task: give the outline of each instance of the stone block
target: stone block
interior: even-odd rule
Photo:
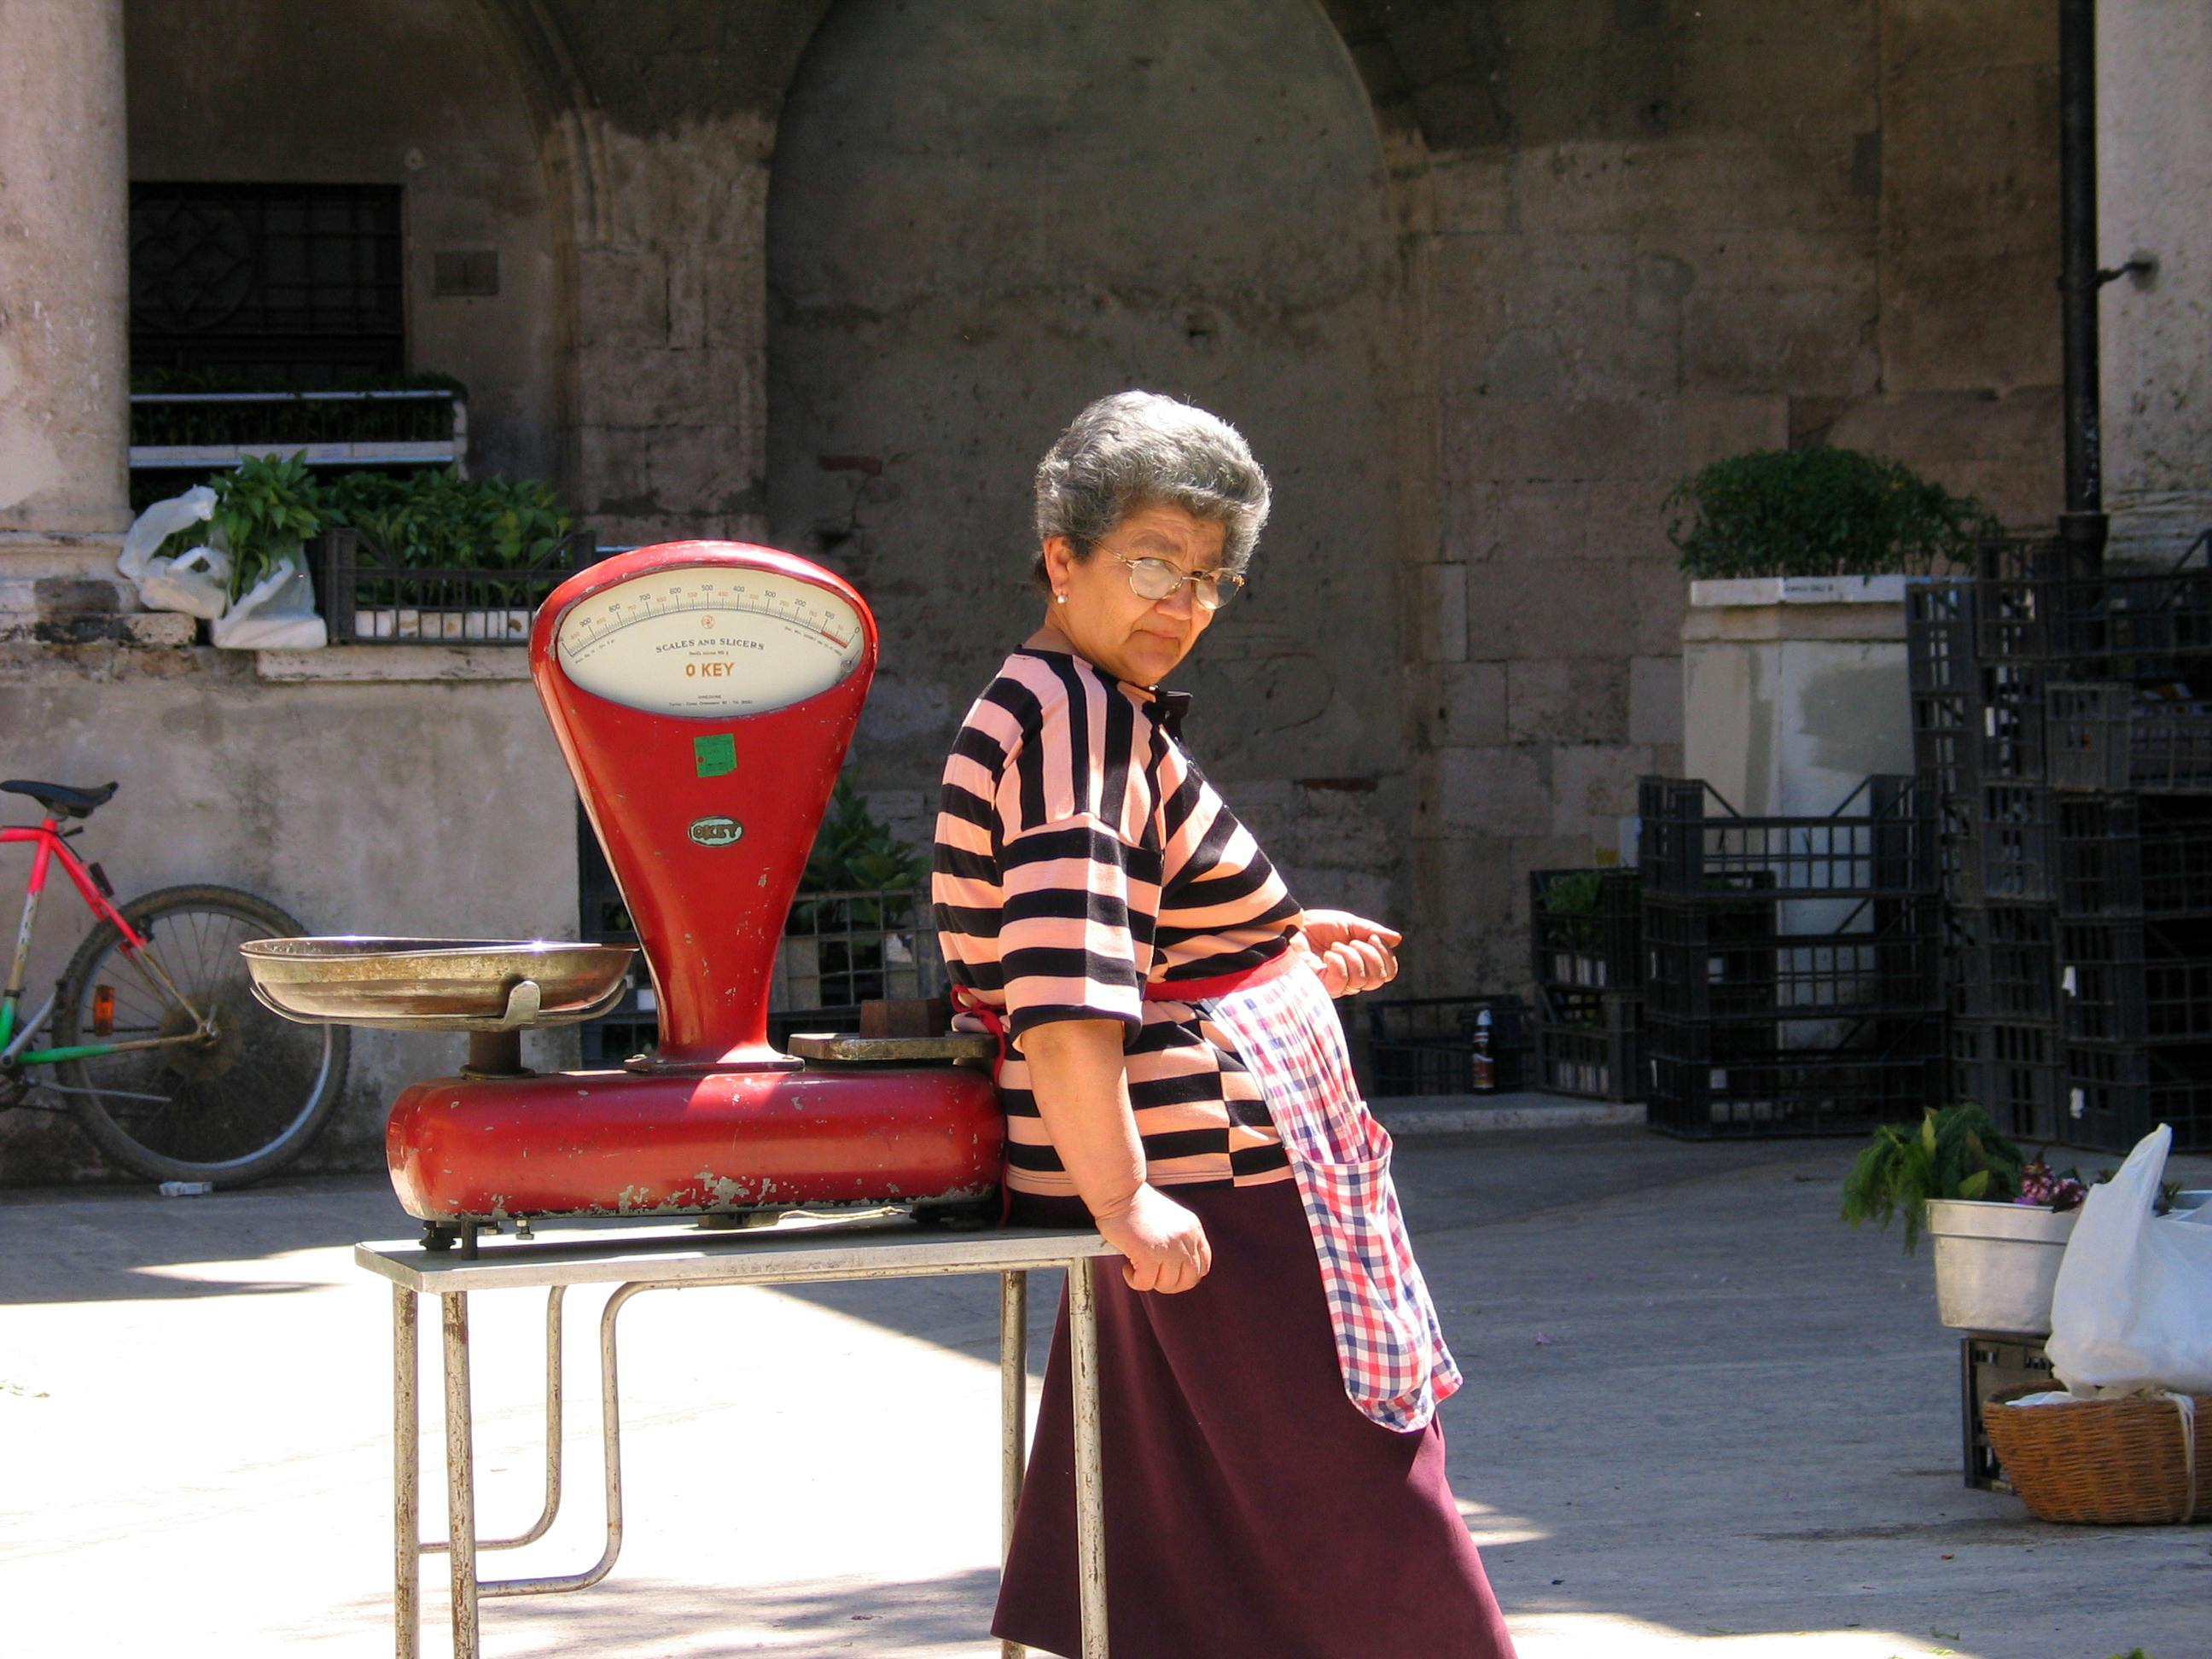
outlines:
[[[747,396],[740,379],[746,364],[732,354],[711,349],[639,350],[599,345],[578,352],[580,409],[585,422],[611,426],[645,428],[665,425],[742,424],[747,421]]]
[[[1508,836],[1548,833],[1551,828],[1550,796],[1540,757],[1535,751],[1513,746],[1442,750],[1417,761],[1415,834]]]
[[[1497,151],[1447,153],[1434,158],[1427,179],[1434,198],[1436,228],[1440,234],[1501,232],[1508,228],[1508,160]]]
[[[1553,748],[1549,755],[1553,783],[1553,834],[1588,838],[1594,846],[1612,845],[1618,819],[1637,814],[1637,778],[1653,769],[1653,750],[1648,746],[1628,744],[1564,744]]]
[[[579,345],[625,350],[666,345],[671,333],[667,254],[659,247],[586,247],[577,250]]]
[[[1670,403],[1658,399],[1509,398],[1448,394],[1443,409],[1447,477],[1453,482],[1544,483],[1671,473],[1675,453]]]
[[[1616,562],[1588,560],[1500,560],[1483,565],[1469,598],[1469,657],[1475,659],[1620,659],[1633,653],[1638,629],[1635,594]]]
[[[1880,343],[1884,387],[1899,392],[1969,386],[2002,390],[2055,384],[2062,378],[2060,298],[2051,283],[2049,267],[2057,258],[2055,238],[2046,258],[2019,250],[1978,251],[1966,247],[1897,255],[1886,262]],[[1972,305],[1960,303],[1961,294],[1973,295]]]
[[[1468,560],[1480,562],[1493,558],[1547,559],[1581,556],[1585,550],[1586,511],[1591,486],[1578,483],[1542,484],[1484,483],[1464,485],[1455,490],[1449,504],[1449,542],[1453,550]]]
[[[1432,749],[1494,745],[1506,742],[1506,664],[1477,661],[1419,668],[1414,671],[1418,727],[1424,747]]]
[[[1685,389],[1723,392],[1862,395],[1876,388],[1880,368],[1875,339],[1881,296],[1870,280],[1850,287],[1774,291],[1698,292],[1686,302],[1683,363]]]
[[[1678,400],[1677,411],[1680,470],[1686,475],[1718,459],[1754,451],[1787,447],[1789,438],[1789,398],[1779,395],[1687,395]]]
[[[1683,735],[1683,703],[1681,667],[1680,656],[1637,656],[1629,661],[1629,739],[1632,744],[1648,746],[1681,744]]]
[[[1633,629],[1624,651],[1633,655],[1662,655],[1678,650],[1681,627],[1687,604],[1687,583],[1672,555],[1666,557],[1636,561],[1626,565],[1613,580],[1626,591]]]
[[[1547,659],[1515,661],[1508,665],[1508,734],[1511,742],[1617,743],[1626,735],[1628,723],[1628,678],[1626,664],[1619,659]]]
[[[1464,564],[1439,563],[1420,566],[1417,591],[1418,614],[1415,632],[1419,659],[1431,662],[1463,662],[1468,655],[1468,571]]]

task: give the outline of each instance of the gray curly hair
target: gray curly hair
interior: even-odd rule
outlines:
[[[1224,566],[1240,574],[1247,566],[1270,508],[1269,483],[1243,437],[1229,422],[1193,405],[1161,394],[1133,390],[1099,398],[1076,416],[1039,463],[1035,479],[1035,525],[1039,542],[1057,535],[1068,537],[1081,559],[1088,559],[1098,541],[1133,509],[1148,505],[1173,506],[1224,527]],[[1047,583],[1041,551],[1031,572],[1040,583]]]

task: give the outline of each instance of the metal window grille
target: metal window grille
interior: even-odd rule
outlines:
[[[267,385],[325,386],[355,375],[398,374],[405,367],[400,187],[387,185],[135,182],[131,189],[130,265],[131,350],[134,368],[216,371]]]

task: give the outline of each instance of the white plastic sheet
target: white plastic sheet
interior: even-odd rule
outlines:
[[[118,572],[137,586],[142,604],[153,610],[178,611],[211,620],[222,616],[226,607],[231,562],[218,534],[175,556],[155,556],[156,551],[169,537],[209,521],[217,501],[214,489],[203,485],[149,506],[127,530],[118,562]]]
[[[240,649],[317,649],[328,644],[325,621],[315,611],[313,589],[302,556],[295,550],[283,556],[253,586],[240,595],[223,616],[211,623],[210,637],[216,647]]]
[[[2171,1127],[2162,1125],[2139,1143],[2112,1182],[2091,1187],[2062,1261],[2054,1293],[2048,1352],[2056,1375],[2075,1395],[2155,1389],[2212,1394],[2212,1206],[2159,1217],[2152,1212],[2172,1140]]]

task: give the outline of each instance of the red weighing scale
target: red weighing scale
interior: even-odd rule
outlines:
[[[722,1216],[820,1206],[904,1206],[919,1215],[995,1211],[1004,1127],[988,1072],[955,1061],[989,1045],[975,1038],[795,1040],[788,1055],[767,1041],[769,980],[785,921],[875,670],[878,635],[867,605],[847,582],[809,562],[760,546],[693,540],[634,550],[578,573],[553,592],[538,614],[530,645],[533,678],[641,940],[657,1003],[659,1048],[617,1070],[533,1073],[521,1066],[520,1031],[607,1012],[623,994],[629,948],[553,943],[353,938],[263,941],[246,947],[264,1000],[295,1018],[471,1032],[470,1063],[460,1074],[411,1085],[392,1107],[386,1143],[395,1190],[434,1248],[474,1243],[479,1229],[552,1217]]]

